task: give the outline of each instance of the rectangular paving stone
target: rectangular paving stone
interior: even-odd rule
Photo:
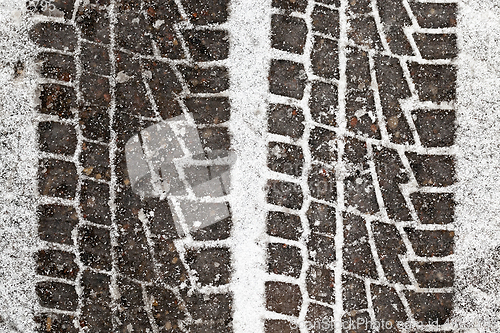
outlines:
[[[78,217],[74,207],[58,205],[42,205],[37,208],[37,213],[39,221],[38,228],[38,234],[41,240],[51,242],[71,245],[73,244],[72,235],[72,231],[78,222]]]
[[[69,82],[74,80],[76,76],[76,69],[74,60],[73,56],[59,54],[57,53],[42,52],[36,57],[41,63],[41,67],[40,72],[43,76],[47,78]]]
[[[54,115],[58,116],[62,118],[71,118],[73,114],[71,109],[76,106],[76,95],[74,89],[70,87],[54,84],[44,84],[40,86],[40,101],[39,112],[45,114]]]
[[[321,33],[329,35],[334,38],[339,38],[339,11],[322,6],[316,5],[313,10],[311,17],[312,21],[313,29]]]
[[[56,154],[73,155],[76,149],[77,139],[75,127],[71,125],[55,122],[41,122],[38,124],[39,142],[39,149],[42,151]]]
[[[111,242],[109,230],[88,225],[79,227],[78,232],[78,242],[80,254],[80,259],[84,265],[86,265],[96,269],[110,271],[112,267],[111,249]]]
[[[299,316],[300,307],[302,303],[302,299],[300,289],[298,285],[280,282],[275,282],[269,281],[265,283],[266,303],[266,308],[271,311],[287,315],[295,316]],[[287,300],[287,302],[282,302],[283,298]]]
[[[229,51],[228,35],[226,31],[220,30],[188,30],[183,33],[193,61],[201,62],[227,59]]]
[[[296,209],[301,209],[303,202],[303,196],[301,187],[299,184],[288,182],[283,181],[269,180],[267,186],[267,202],[275,205],[282,206],[287,208]]]
[[[271,24],[271,44],[273,48],[297,54],[302,54],[304,49],[308,30],[304,20],[296,17],[274,14],[276,15],[272,15]]]
[[[76,333],[80,331],[75,327],[75,323],[76,317],[72,315],[63,314],[57,313],[42,313],[35,316],[34,319],[36,327],[37,332],[43,333],[44,332],[55,332]]]
[[[90,3],[86,5],[82,6],[78,9],[75,20],[77,25],[80,29],[82,34],[82,38],[97,43],[109,44],[110,40],[109,33],[109,25],[110,23],[107,11],[91,5]],[[102,0],[98,0],[99,4],[106,5]]]
[[[37,251],[37,274],[47,276],[71,280],[75,280],[77,276],[79,269],[78,265],[75,262],[76,256],[72,253],[63,251],[55,250],[51,250],[46,249]]]
[[[73,311],[77,310],[78,302],[78,296],[75,289],[73,285],[57,282],[46,281],[42,281],[37,283],[35,288],[37,296],[38,296],[40,305],[47,308],[51,308],[60,310]]]
[[[70,25],[53,22],[42,22],[33,26],[30,32],[30,38],[37,44],[42,47],[55,49],[69,52],[73,51],[76,45],[76,36],[74,28]]]
[[[75,165],[73,163],[54,159],[42,159],[39,161],[38,180],[38,186],[39,194],[53,197],[57,197],[65,199],[72,199],[75,197],[78,178]]]
[[[270,211],[267,215],[267,232],[269,235],[293,240],[298,240],[303,231],[300,218],[299,216],[287,213],[276,211]]]
[[[282,104],[270,104],[268,112],[268,128],[269,132],[276,134],[287,136],[294,138],[301,138],[304,128],[303,122],[304,118],[303,112],[301,108]]]
[[[270,273],[289,276],[299,278],[301,272],[302,264],[302,257],[300,249],[294,246],[284,244],[280,243],[269,243],[267,251],[267,264],[268,272]]]
[[[338,58],[338,45],[337,41],[325,38],[320,37],[316,37],[314,41],[314,45],[313,50],[311,57],[312,70],[314,74],[327,79],[339,79]]]
[[[305,87],[304,66],[303,64],[286,60],[272,60],[269,76],[270,92],[274,94],[299,99],[303,97]]]

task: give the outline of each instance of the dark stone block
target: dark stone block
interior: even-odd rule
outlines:
[[[372,300],[376,318],[379,323],[392,321],[394,326],[397,322],[405,323],[408,319],[404,307],[399,297],[394,288],[372,284],[371,287]],[[381,332],[394,332],[394,329],[386,329]]]
[[[76,76],[76,69],[73,56],[64,55],[56,53],[43,52],[39,54],[37,58],[41,62],[41,66],[40,71],[41,75],[47,78],[69,82],[74,80]]]
[[[75,327],[74,321],[76,320],[76,317],[71,315],[55,313],[45,313],[34,316],[34,320],[36,324],[36,331],[40,333],[51,332],[78,333],[79,329]]]
[[[117,37],[117,46],[123,48],[142,54],[152,54],[151,31],[142,14],[139,11],[128,10],[122,11],[117,15],[117,23],[115,27],[115,34]]]
[[[449,321],[452,314],[453,304],[453,293],[422,293],[411,291],[407,291],[406,296],[410,308],[415,320],[416,320],[424,324],[441,325]]]
[[[118,84],[116,88],[116,102],[117,108],[134,115],[141,115],[145,117],[154,117],[155,115],[150,102],[146,94],[146,90],[142,81],[143,80],[128,80],[130,81],[120,84]]]
[[[110,192],[109,187],[107,184],[95,182],[90,180],[83,180],[81,187],[81,195],[80,202],[83,218],[94,223],[107,225],[111,225],[111,215],[108,203],[110,199]]]
[[[186,260],[191,269],[195,271],[198,278],[198,282],[203,286],[209,285],[218,286],[229,283],[231,272],[230,266],[231,266],[230,260],[231,256],[229,249],[225,248],[206,248],[208,249],[192,250],[188,250]]]
[[[40,95],[40,104],[39,111],[44,114],[54,115],[58,116],[62,118],[70,118],[73,116],[71,108],[76,106],[76,95],[73,88],[55,84],[44,84],[39,87],[41,88]]]
[[[83,226],[79,228],[78,235],[78,242],[80,249],[80,259],[84,265],[97,269],[110,271],[112,267],[112,263],[111,252],[112,250],[109,230],[92,226]]]
[[[450,255],[454,253],[454,232],[441,230],[432,231],[426,230],[419,230],[412,228],[404,228],[412,245],[416,255],[424,257],[442,257]]]
[[[273,180],[269,180],[267,186],[267,201],[268,203],[292,209],[299,209],[302,207],[303,199],[302,187],[298,184],[289,182]]]
[[[224,67],[217,67],[212,67],[207,68],[193,67],[182,67],[180,70],[188,86],[191,93],[217,93],[229,89],[229,78],[227,69]]]
[[[80,112],[80,124],[83,136],[89,139],[98,141],[102,141],[106,142],[110,139],[109,126],[109,117],[107,108],[97,107],[83,107]]]
[[[329,234],[333,236],[336,234],[336,217],[335,208],[319,203],[312,201],[306,214],[311,232],[316,233]]]
[[[194,97],[188,98],[185,101],[186,106],[193,115],[194,120],[198,124],[218,124],[226,122],[230,119],[230,100],[226,97]]]
[[[99,45],[87,43],[82,43],[81,50],[81,59],[83,70],[90,72],[94,74],[103,75],[109,75],[111,66],[107,47]]]
[[[350,1],[349,2],[348,11],[352,14],[369,14],[371,11],[371,0],[352,0]]]
[[[186,9],[186,12],[194,24],[201,25],[223,23],[227,21],[228,17],[228,10],[229,0],[219,0],[215,1],[211,0],[184,0],[183,3]]]
[[[316,37],[314,41],[314,45],[313,50],[311,56],[311,60],[312,70],[315,75],[328,79],[339,79],[339,70],[338,47],[338,42],[334,40],[329,39],[320,37]]]
[[[282,104],[271,104],[268,111],[268,128],[269,132],[276,134],[287,136],[294,138],[301,138],[304,128],[303,122],[304,118],[303,112],[301,108],[291,106]]]
[[[452,156],[442,155],[419,155],[415,153],[406,153],[418,184],[422,186],[449,186],[455,183],[455,161]]]
[[[302,148],[299,146],[284,143],[274,142],[270,142],[268,146],[268,153],[267,164],[269,169],[276,172],[283,173],[298,177],[301,176],[304,159]]]
[[[336,250],[334,240],[334,238],[329,236],[312,233],[307,244],[307,247],[309,251],[309,256],[311,260],[315,263],[320,266],[328,266],[334,263],[336,259]]]
[[[38,177],[39,193],[43,195],[68,199],[73,199],[75,196],[78,177],[75,165],[73,163],[52,159],[42,159],[39,163],[39,172]]]
[[[83,173],[88,176],[97,179],[102,179],[108,181],[111,179],[111,174],[109,160],[109,154],[108,147],[97,143],[87,142],[83,142],[83,145],[80,157],[81,166],[83,167]]]
[[[328,307],[318,304],[314,303],[310,303],[307,311],[306,318],[306,322],[310,323],[311,328],[309,330],[310,333],[316,333],[325,332],[323,333],[331,332],[334,328],[334,312],[332,308]]]
[[[110,42],[109,35],[109,25],[110,23],[108,15],[107,10],[101,10],[93,8],[89,6],[85,6],[80,8],[77,13],[76,18],[76,22],[77,26],[81,29],[82,37],[90,41],[98,43],[106,43],[106,44]]]
[[[184,38],[186,41],[192,57],[194,61],[213,61],[227,59],[229,52],[229,48],[228,35],[226,31],[216,30],[189,30],[184,32]]]
[[[297,240],[299,239],[303,231],[301,221],[299,216],[281,212],[275,211],[270,211],[267,215],[267,233],[272,236],[284,238],[286,239]]]
[[[454,110],[415,110],[413,113],[415,126],[420,138],[422,145],[428,147],[443,147],[452,146],[454,142],[455,133],[457,126],[455,122],[456,117]]]
[[[66,279],[75,280],[77,274],[79,270],[78,266],[75,262],[75,255],[72,253],[56,250],[51,250],[46,249],[42,250],[39,250],[37,254],[37,274],[42,275],[59,278]]]
[[[159,327],[167,327],[169,324],[171,328],[178,326],[178,322],[186,317],[185,316],[184,303],[179,300],[171,290],[157,286],[148,287],[147,291],[150,296],[151,304],[146,306],[151,306],[154,319],[156,323]]]
[[[81,90],[86,106],[108,107],[111,100],[111,95],[109,89],[109,84],[108,79],[103,77],[92,74],[87,74],[81,77]]]
[[[278,8],[289,11],[293,11],[304,12],[307,6],[307,0],[272,0],[272,6]]]
[[[293,316],[298,316],[299,314],[302,303],[302,296],[298,285],[280,282],[275,282],[269,281],[265,283],[266,303],[266,308],[270,311]]]
[[[51,308],[59,310],[74,311],[78,308],[78,296],[75,289],[73,285],[57,282],[44,281],[36,283],[36,292],[39,299],[40,305],[47,308]]]
[[[389,47],[392,52],[399,55],[413,55],[413,51],[409,42],[404,34],[403,27],[411,25],[411,21],[401,0],[394,0],[392,1],[381,1],[377,2],[379,13]]]
[[[417,46],[423,58],[428,59],[447,59],[454,58],[458,55],[457,40],[457,36],[454,34],[414,34],[413,36],[415,40]]]
[[[207,227],[199,229],[191,233],[193,238],[193,239],[202,241],[213,240],[219,240],[226,239],[230,237],[230,233],[233,225],[231,217],[228,217],[224,219]]]
[[[186,269],[172,240],[167,239],[161,236],[157,236],[154,241],[155,243],[155,257],[160,266],[159,273],[161,280],[167,284],[172,286],[176,286],[184,282],[187,282],[187,278],[188,278]]]
[[[336,126],[336,113],[338,109],[338,90],[336,85],[319,82],[313,82],[310,97],[309,104],[311,115],[314,120],[320,123],[332,126]]]
[[[339,14],[338,10],[334,10],[321,6],[316,5],[311,16],[313,28],[314,30],[324,34],[330,35],[334,38],[339,38],[339,30],[340,32],[339,23]]]
[[[361,46],[367,47],[371,49],[381,50],[383,49],[382,45],[374,18],[371,16],[362,16],[350,20],[350,28],[348,31],[348,37],[355,43]]]
[[[295,325],[290,322],[283,320],[266,320],[264,325],[265,327],[265,333],[298,333],[300,332],[298,328],[291,328]]]
[[[323,167],[319,165],[313,165],[310,171],[308,178],[308,183],[311,196],[314,198],[331,202],[335,202],[337,198],[336,179],[335,174],[335,170],[332,168]]]
[[[410,197],[421,223],[426,224],[446,224],[454,222],[454,212],[455,204],[452,193],[429,193],[417,192],[411,194]]]
[[[359,172],[360,173],[368,169],[369,168],[367,156],[367,146],[365,142],[351,137],[347,137],[343,139],[345,142],[344,146],[343,159],[348,166],[348,171],[355,173]]]
[[[308,30],[304,20],[299,18],[276,14],[272,15],[271,30],[271,44],[273,48],[297,54],[302,54],[304,49]]]
[[[347,175],[344,181],[344,193],[346,204],[358,210],[363,213],[374,214],[379,210],[378,204],[372,177],[370,174],[363,174],[363,175],[356,173]]]
[[[50,48],[71,52],[73,51],[76,45],[76,36],[73,26],[54,22],[42,22],[35,25],[29,33],[32,40],[41,47]]]
[[[39,148],[41,151],[58,154],[73,155],[76,149],[77,140],[75,126],[56,122],[40,122],[38,126],[39,140]]]
[[[366,292],[365,284],[363,280],[353,276],[344,274],[342,277],[342,282],[343,292],[342,294],[344,311],[348,312],[352,311],[356,311],[368,308],[368,304]]]
[[[305,87],[306,76],[303,64],[285,60],[272,60],[269,77],[270,92],[274,94],[298,99],[302,99]]]
[[[78,215],[73,207],[57,205],[43,205],[38,207],[37,212],[39,217],[38,234],[41,240],[58,243],[72,245],[73,241],[71,235],[72,231],[78,222]]]
[[[446,288],[453,287],[454,281],[454,266],[453,262],[426,262],[410,261],[409,264],[418,283],[421,288]]]
[[[364,219],[358,216],[346,213],[344,215],[344,239],[343,254],[344,258],[343,263],[344,269],[350,272],[363,276],[375,279],[378,278],[375,264],[368,239],[369,239],[366,225]]]
[[[167,119],[183,114],[178,103],[175,99],[175,95],[181,92],[182,88],[173,70],[168,64],[159,62],[152,61],[145,64],[144,67],[152,73],[151,79],[148,83],[150,88],[159,112],[163,119]],[[126,59],[123,56],[122,59]]]
[[[449,102],[456,99],[456,90],[457,70],[456,66],[450,65],[436,65],[426,64],[410,63],[409,68],[411,76],[415,84],[419,97],[421,101],[442,102]]]
[[[416,17],[418,24],[423,28],[442,28],[455,27],[457,24],[457,19],[456,17],[458,9],[458,3],[431,3],[415,2],[410,2],[410,6],[413,12]]]
[[[210,295],[195,293],[194,295],[186,299],[187,309],[193,318],[193,320],[204,320],[208,321],[213,320],[224,321],[226,322],[231,320],[232,308],[232,301],[231,294],[210,294]]]
[[[310,266],[310,267],[307,273],[306,282],[308,294],[311,299],[322,302],[326,303],[333,304],[335,300],[335,286],[334,288],[335,275],[333,271],[328,269],[314,266]]]
[[[268,272],[281,275],[285,275],[297,278],[299,278],[302,266],[302,258],[300,249],[296,247],[280,243],[272,243],[268,245],[268,256],[267,260],[268,268]]]
[[[209,158],[223,157],[227,156],[229,151],[231,142],[229,132],[226,127],[207,127],[203,128],[199,128],[198,131],[200,139],[206,155]]]

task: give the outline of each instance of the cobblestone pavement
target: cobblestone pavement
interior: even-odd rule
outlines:
[[[453,211],[455,104],[456,4],[393,0],[272,0],[271,27],[272,60],[269,69],[267,190],[267,280],[265,284],[265,332],[334,332],[330,325],[301,325],[335,317],[335,310],[341,309],[343,323],[353,321],[365,324],[342,328],[341,332],[444,332],[453,308]],[[55,10],[32,6],[36,22],[30,36],[41,48],[38,120],[39,148],[39,236],[45,247],[36,254],[39,280],[36,289],[42,310],[35,319],[40,332],[232,332],[231,254],[228,244],[233,223],[230,217],[184,236],[177,233],[172,212],[164,198],[142,198],[132,190],[124,148],[129,139],[151,125],[184,114],[197,130],[208,161],[219,158],[218,152],[230,150],[231,140],[227,124],[231,115],[227,61],[231,41],[226,23],[230,14],[228,1],[190,0],[120,0],[54,0]],[[227,166],[204,165],[213,176],[227,170]],[[189,195],[177,200],[199,200]],[[413,328],[395,328],[397,322]],[[379,331],[373,323],[386,323]]]

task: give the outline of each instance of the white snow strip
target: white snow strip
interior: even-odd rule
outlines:
[[[31,59],[35,48],[27,37],[28,25],[23,18],[24,0],[0,0],[0,332],[29,332],[34,330],[33,315],[37,305],[35,291],[35,265],[33,254],[39,246],[37,233],[35,211],[35,196],[37,162],[35,150],[36,129],[32,121],[33,117],[35,101],[36,76]],[[23,64],[17,71],[14,67],[19,62]]]
[[[266,145],[263,134],[266,130],[266,98],[268,91],[267,79],[269,67],[270,43],[270,20],[271,0],[248,1],[244,0],[233,0],[230,4],[230,19],[229,23],[230,45],[229,67],[230,77],[230,97],[232,110],[229,128],[232,134],[232,146],[238,158],[231,171],[231,182],[232,186],[230,202],[234,227],[232,233],[233,273],[232,286],[234,298],[234,332],[260,333],[264,331],[263,322],[264,313],[265,249],[266,234],[265,219],[265,179],[262,174],[266,167]]]
[[[481,1],[465,0],[461,4],[458,26],[459,46],[461,50],[458,78],[458,101],[457,114],[459,127],[457,142],[459,148],[457,170],[459,185],[456,192],[457,207],[456,212],[457,237],[456,242],[456,278],[455,325],[465,332],[500,332],[500,319],[498,311],[500,307],[500,169],[500,8],[497,0],[485,0]]]

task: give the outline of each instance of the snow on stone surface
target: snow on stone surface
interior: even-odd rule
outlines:
[[[467,332],[500,332],[499,314],[500,302],[500,108],[500,7],[493,0],[479,1],[462,1],[458,27],[460,46],[457,116],[460,127],[457,135],[458,157],[458,176],[456,218],[457,239],[455,252],[456,284],[455,325]],[[35,198],[37,162],[36,149],[36,132],[32,120],[34,115],[36,79],[32,54],[34,48],[28,41],[23,0],[1,0],[0,5],[0,295],[0,332],[33,332],[32,316],[36,309],[34,253],[37,248],[37,230],[35,214]],[[234,38],[229,63],[232,72],[231,93],[233,111],[230,125],[234,141],[233,149],[239,157],[232,170],[232,204],[236,225],[231,242],[233,254],[234,332],[261,332],[264,309],[264,292],[265,196],[263,190],[266,176],[262,171],[265,167],[266,144],[262,137],[265,131],[265,97],[267,93],[267,74],[270,57],[269,37],[270,1],[255,1],[235,0],[231,2],[232,18],[228,25]],[[300,287],[305,288],[303,280]]]

